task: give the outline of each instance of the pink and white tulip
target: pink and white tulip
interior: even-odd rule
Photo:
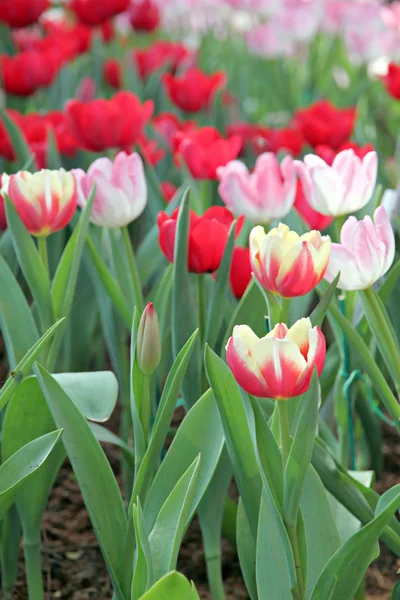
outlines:
[[[86,173],[80,169],[74,169],[73,173],[77,183],[78,193],[78,203],[83,209],[86,204],[95,183],[96,191],[90,221],[96,225],[110,228],[126,226],[138,217],[143,211],[147,202],[147,189],[142,160],[136,152],[128,156],[125,152],[119,152],[113,162],[107,158],[99,158],[92,163]]]
[[[346,215],[357,211],[364,207],[372,197],[376,184],[378,161],[376,151],[369,152],[362,160],[350,148],[338,153],[330,166],[321,158],[313,154],[305,155],[303,162],[295,160],[295,165],[301,179],[304,192],[308,202],[313,209],[324,215],[335,216]]]
[[[263,154],[257,159],[254,170],[251,174],[241,161],[233,160],[226,165],[217,169],[217,175],[220,181],[219,194],[226,205],[235,215],[243,215],[254,223],[266,223],[273,219],[282,219],[288,214],[294,203],[296,192],[296,174],[293,164],[293,160],[290,156],[286,156],[280,165],[274,153],[269,152]]]
[[[251,231],[249,240],[250,244],[250,258],[252,271],[257,279],[264,289],[284,297],[296,297],[306,294],[318,285],[325,273],[329,260],[331,241],[329,236],[322,236],[319,231],[312,231],[300,236],[295,232],[290,230],[288,226],[280,223],[277,228],[272,229],[266,235],[263,227],[257,226]]]
[[[241,325],[234,328],[232,337],[228,341],[226,348],[226,356],[227,362],[238,384],[247,392],[257,397],[266,397],[281,400],[300,395],[306,392],[309,387],[314,367],[320,376],[324,365],[326,352],[326,345],[324,336],[321,330],[317,327],[312,328],[310,318],[303,318],[296,322],[289,330],[285,324],[280,323],[264,337],[260,338],[246,325]]]
[[[324,278],[331,282],[340,270],[340,277],[338,285],[339,289],[352,291],[366,289],[370,287],[389,270],[394,260],[395,248],[395,242],[393,230],[384,206],[379,206],[374,213],[374,222],[368,215],[359,221],[353,216],[348,217],[341,230],[341,244],[332,243],[330,260]]]
[[[55,170],[44,169],[32,174],[26,171],[21,171],[9,177],[7,193],[13,203],[21,219],[29,232],[37,237],[45,236],[62,229],[69,223],[75,212],[77,204],[77,196],[75,180],[72,174],[63,169]]]

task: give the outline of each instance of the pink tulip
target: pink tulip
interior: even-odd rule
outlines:
[[[331,167],[321,158],[313,154],[305,155],[303,162],[295,160],[295,166],[300,176],[306,198],[312,208],[323,215],[340,216],[355,212],[364,207],[372,197],[376,182],[378,162],[376,151],[370,152],[361,160],[351,148],[337,154]]]
[[[326,348],[324,335],[318,327],[312,328],[310,318],[303,318],[296,322],[289,330],[285,324],[280,323],[264,337],[260,338],[246,325],[236,326],[226,348],[226,356],[227,362],[238,384],[247,392],[258,397],[267,397],[279,400],[290,398],[305,393],[309,386],[315,365],[319,375],[322,371],[325,362]]]
[[[394,261],[395,243],[393,230],[384,207],[380,205],[374,213],[374,223],[368,215],[359,221],[353,216],[348,217],[341,230],[341,244],[332,244],[330,260],[324,278],[331,282],[340,270],[340,276],[338,287],[343,290],[360,290],[368,288],[388,271]]]
[[[254,170],[251,174],[242,162],[235,160],[217,169],[217,175],[220,181],[219,194],[228,208],[236,215],[243,215],[254,223],[266,223],[273,219],[281,219],[287,215],[293,206],[296,193],[296,175],[293,165],[293,160],[290,156],[286,156],[280,165],[274,153],[266,153],[257,158]]]
[[[124,152],[119,152],[113,162],[107,158],[99,158],[93,162],[86,173],[80,169],[73,170],[78,190],[78,203],[83,208],[86,204],[95,183],[96,185],[96,193],[90,219],[92,223],[105,227],[121,227],[127,225],[138,217],[143,211],[147,202],[147,190],[142,161],[139,155],[135,153],[128,155]]]

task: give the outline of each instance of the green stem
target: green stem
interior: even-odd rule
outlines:
[[[283,469],[285,469],[290,449],[290,440],[289,425],[287,404],[287,400],[279,400],[278,403],[280,423],[281,447],[282,455]]]
[[[146,450],[149,438],[150,424],[151,407],[150,396],[150,383],[151,381],[150,376],[143,375],[143,380],[141,400],[140,414],[140,418],[144,435],[145,447]],[[136,473],[137,474],[140,465],[139,464]]]
[[[47,250],[47,237],[43,236],[42,236],[38,238],[38,247],[40,256],[47,273],[49,273],[48,248]]]
[[[28,596],[29,600],[44,600],[44,592],[42,574],[42,568],[40,547],[40,543],[29,543],[28,541],[24,541],[23,547],[24,547],[25,564],[28,590]]]
[[[144,302],[140,279],[137,265],[130,238],[129,231],[127,227],[122,227],[121,230],[126,256],[128,262],[130,275],[135,297],[135,304],[138,309],[139,313],[142,313],[144,306]]]
[[[197,282],[198,304],[198,311],[199,331],[199,335],[201,344],[205,343],[204,342],[205,330],[206,321],[205,308],[205,300],[204,279],[204,275],[197,275]]]
[[[298,541],[297,532],[295,527],[287,527],[287,529],[292,548],[294,558],[296,573],[297,577],[298,589],[294,592],[299,600],[304,600],[305,596],[305,585],[301,563],[300,552]]]
[[[221,554],[220,547],[217,547],[215,553],[206,555],[207,578],[209,583],[211,594],[213,600],[226,600],[221,570]]]
[[[281,310],[280,315],[280,322],[287,324],[288,324],[289,316],[290,302],[290,298],[282,298]]]

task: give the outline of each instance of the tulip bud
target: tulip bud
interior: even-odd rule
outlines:
[[[149,301],[143,312],[139,325],[137,337],[137,360],[139,368],[144,375],[151,375],[155,370],[159,364],[161,357],[161,340],[159,322],[153,303]]]

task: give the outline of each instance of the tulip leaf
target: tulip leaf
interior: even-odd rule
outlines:
[[[53,128],[48,128],[47,141],[46,164],[46,169],[57,170],[63,167],[62,160],[58,149],[54,132]]]
[[[4,199],[6,211],[8,227],[11,235],[20,266],[36,304],[37,309],[41,320],[42,330],[46,330],[50,326],[53,321],[53,314],[50,299],[50,280],[48,274],[34,242],[18,214],[14,205],[6,193]]]
[[[267,598],[279,598],[279,600],[293,600],[292,590],[297,587],[295,564],[289,538],[278,509],[269,491],[264,487],[261,498],[258,526],[256,560],[256,575],[258,596],[260,599]]]
[[[16,365],[21,361],[26,353],[34,346],[38,339],[39,335],[28,303],[16,279],[2,256],[0,256],[0,278],[2,285],[0,296],[0,321],[1,329],[7,351],[8,360],[11,368],[15,369]]]
[[[141,597],[141,600],[171,600],[174,598],[181,600],[200,600],[200,598],[193,584],[192,584],[182,575],[174,571],[167,574],[154,585],[146,594]]]
[[[132,469],[133,471],[135,464],[134,455],[127,443],[118,436],[113,433],[100,424],[96,423],[89,422],[89,426],[91,430],[94,434],[97,440],[102,443],[108,443],[118,447],[121,450],[124,457]]]
[[[311,313],[310,318],[313,327],[317,326],[321,327],[335,294],[340,277],[340,271],[333,281],[329,285],[321,297],[317,305]]]
[[[400,503],[400,485],[396,485],[385,493],[380,499],[377,506],[374,519],[348,540],[333,556],[326,565],[319,578],[313,590],[310,600],[348,600],[352,600],[362,580],[369,565],[379,554],[379,548],[377,542],[384,528],[394,513],[398,510]]]
[[[231,460],[235,477],[254,539],[256,539],[259,504],[262,484],[258,465],[245,409],[239,388],[231,372],[225,363],[206,345],[205,358],[205,364],[207,376],[214,394],[223,426],[228,450]]]
[[[81,490],[89,515],[110,574],[115,593],[119,599],[124,599],[120,589],[122,553],[127,521],[124,507],[119,488],[111,468],[99,444],[82,414],[56,380],[42,366],[36,366],[38,380],[54,420],[58,427],[61,423],[64,430],[63,442]]]
[[[286,525],[290,527],[296,527],[297,515],[303,483],[311,460],[316,432],[318,417],[318,409],[320,401],[320,391],[318,377],[315,369],[308,392],[303,395],[301,411],[294,436],[293,442],[290,449],[284,476],[284,517]]]
[[[32,441],[21,448],[0,466],[0,520],[13,503],[24,483],[30,479],[44,463],[49,456],[61,435],[61,429],[47,434]]]
[[[7,592],[11,598],[12,591],[17,580],[18,572],[18,567],[20,551],[21,527],[17,509],[14,503],[4,516],[0,526],[1,535],[0,542],[1,546],[0,550],[1,554],[1,585],[4,597],[7,597]]]
[[[242,500],[239,497],[239,501],[237,515],[237,531],[236,535],[237,541],[237,548],[240,565],[244,580],[246,585],[246,589],[250,596],[251,600],[258,600],[256,577],[256,543],[252,535]]]
[[[174,267],[172,297],[172,344],[174,357],[176,357],[188,338],[197,328],[197,310],[188,269],[188,240],[190,224],[190,215],[189,192],[187,190],[182,201],[177,222],[174,255]],[[182,385],[183,396],[188,409],[192,406],[200,396],[201,390],[201,375],[200,342],[197,341],[187,369],[187,376]]]
[[[63,303],[65,291],[67,286],[72,262],[74,256],[79,230],[76,226],[66,245],[59,261],[57,267],[51,286],[51,297],[54,315],[57,316],[61,314],[61,308]]]
[[[199,454],[190,466],[178,481],[158,513],[157,519],[149,536],[149,541],[153,563],[153,577],[156,580],[175,568],[181,543],[192,513],[192,504],[198,481],[201,458]]]
[[[162,506],[178,481],[200,453],[201,459],[196,490],[191,505],[187,520],[190,520],[204,494],[216,468],[224,446],[224,435],[212,393],[209,389],[195,404],[186,415],[180,426],[168,451],[157,472],[145,502],[144,509],[145,521],[148,528],[152,529]],[[210,445],[210,440],[214,441]]]
[[[131,600],[136,600],[142,597],[153,581],[153,564],[149,541],[145,528],[144,518],[140,502],[133,506],[132,516],[133,516],[135,536],[137,545],[131,591]]]
[[[38,169],[34,156],[30,150],[23,134],[20,128],[12,118],[4,110],[0,110],[0,116],[3,121],[6,130],[10,138],[11,142],[16,158],[14,165],[17,171],[23,169],[33,172],[37,171]]]

